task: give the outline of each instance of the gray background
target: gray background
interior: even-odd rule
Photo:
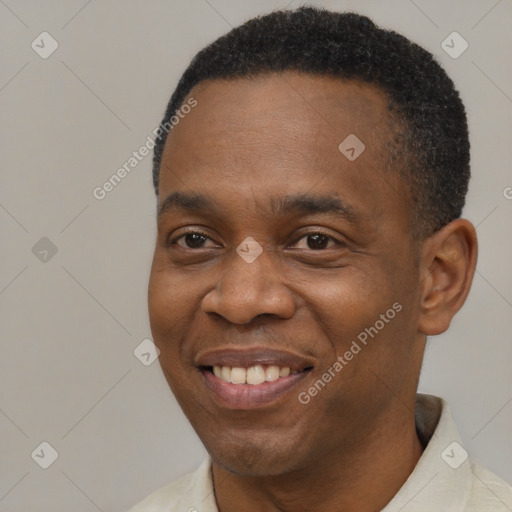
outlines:
[[[198,464],[205,452],[168,390],[157,362],[145,367],[132,353],[142,340],[151,337],[147,316],[146,288],[155,234],[153,196],[150,173],[151,157],[147,157],[101,202],[91,195],[94,188],[101,185],[144,143],[158,123],[175,84],[191,57],[208,42],[250,17],[280,7],[297,7],[300,2],[212,0],[168,1],[30,1],[0,0],[0,34],[3,60],[0,69],[1,150],[0,217],[1,248],[0,285],[1,354],[0,361],[0,511],[121,511]],[[467,305],[454,321],[449,333],[429,341],[420,389],[447,398],[466,446],[478,459],[510,482],[512,478],[512,391],[510,334],[512,326],[512,199],[511,150],[511,1],[392,0],[388,1],[325,1],[316,3],[337,10],[353,9],[369,15],[379,24],[400,31],[433,52],[454,79],[467,106],[471,128],[473,178],[465,214],[477,227],[481,246],[477,273]],[[42,31],[48,31],[60,46],[51,56],[43,60],[30,46]],[[440,43],[455,30],[470,44],[457,60],[447,56]],[[48,469],[41,469],[30,454],[44,440],[60,455]],[[58,250],[41,261],[46,242],[31,250],[42,237],[48,237]]]

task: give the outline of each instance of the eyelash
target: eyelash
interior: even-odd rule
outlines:
[[[207,234],[201,231],[197,230],[189,230],[174,238],[168,241],[167,246],[169,247],[176,244],[177,241],[183,238],[188,235],[195,234],[203,236],[206,238],[210,238]]]
[[[328,241],[332,241],[338,246],[343,245],[343,243],[331,236],[327,233],[321,230],[316,230],[303,234],[294,241],[293,244],[294,245],[300,240],[308,236],[313,235],[321,235],[327,237]],[[200,235],[211,240],[211,238],[205,233],[199,230],[192,230],[192,229],[168,241],[167,246],[168,247],[175,245],[177,241],[191,234],[195,234]],[[194,248],[184,247],[185,249],[194,250]],[[317,251],[326,250],[326,249],[315,250]],[[315,251],[314,249],[310,249],[311,251]]]

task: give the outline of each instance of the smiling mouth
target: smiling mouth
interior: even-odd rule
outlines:
[[[216,365],[205,368],[219,379],[227,383],[231,383],[237,385],[258,385],[267,382],[272,382],[286,378],[291,375],[295,375],[302,372],[306,372],[312,369],[312,367],[307,367],[301,370],[291,370],[290,366],[267,365],[258,364],[248,367],[237,367]]]
[[[298,370],[285,366],[256,364],[248,367],[234,367],[221,365],[207,366],[200,367],[204,382],[213,395],[216,403],[224,408],[233,409],[249,409],[260,408],[273,403],[287,395],[312,371],[313,367],[308,366]]]

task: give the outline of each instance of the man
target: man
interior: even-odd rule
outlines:
[[[477,241],[472,223],[460,217],[469,180],[469,145],[465,110],[452,82],[429,53],[396,33],[377,28],[368,18],[302,7],[253,19],[211,44],[194,58],[171,98],[155,150],[153,178],[158,200],[158,233],[149,286],[149,312],[154,341],[159,348],[161,369],[181,406],[210,455],[197,471],[152,494],[133,511],[255,512],[260,511],[512,511],[512,492],[506,483],[467,457],[446,405],[440,398],[416,395],[426,337],[444,332],[468,295],[476,263]]]

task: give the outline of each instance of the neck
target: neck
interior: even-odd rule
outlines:
[[[234,474],[213,463],[212,470],[216,496],[219,512],[233,512],[241,510],[248,512],[313,512],[329,510],[339,510],[345,512],[372,512],[382,510],[403,485],[413,470],[422,454],[423,448],[417,436],[414,419],[414,396],[412,401],[395,400],[395,410],[389,411],[375,424],[371,432],[358,442],[351,441],[350,445],[339,446],[316,458],[302,469],[296,469],[292,472],[270,477],[257,477]]]

